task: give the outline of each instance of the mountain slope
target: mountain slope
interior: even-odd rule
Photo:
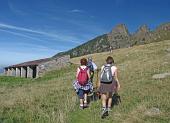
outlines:
[[[109,47],[109,42],[107,40],[107,35],[105,34],[100,36],[99,36],[94,39],[91,40],[86,43],[83,44],[79,46],[68,51],[57,54],[53,57],[56,57],[61,55],[65,55],[70,54],[71,57],[75,57],[84,55],[89,54],[100,52],[102,52],[107,51],[107,50]]]
[[[159,26],[154,30],[151,31],[147,26],[148,25],[144,25],[140,27],[139,28],[135,33],[131,34],[129,32],[127,28],[124,24],[120,24],[113,28],[112,31],[107,34],[102,35],[95,38],[79,46],[68,51],[56,54],[54,57],[56,57],[60,55],[64,55],[66,54],[72,56],[70,57],[75,57],[99,52],[108,51],[111,49],[113,50],[116,49],[128,47],[131,47],[135,45],[147,44],[148,43],[155,42],[159,41],[166,40],[170,39],[170,23],[164,23]]]

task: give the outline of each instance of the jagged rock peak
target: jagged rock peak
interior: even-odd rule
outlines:
[[[140,26],[137,32],[138,33],[145,33],[150,32],[150,30],[147,25],[144,25]]]
[[[160,30],[170,30],[170,22],[167,22],[169,23],[165,23],[160,25],[155,29],[159,31]]]
[[[112,29],[111,33],[114,34],[118,33],[121,34],[125,35],[129,35],[129,33],[127,27],[126,28],[125,24],[118,24],[117,26]]]

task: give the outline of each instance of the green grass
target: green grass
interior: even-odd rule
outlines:
[[[170,112],[170,85],[169,80],[170,82],[170,77],[164,78],[166,79],[156,80],[152,79],[152,75],[166,72],[170,72],[170,59],[167,55],[166,49],[170,47],[170,41],[164,41],[164,42],[148,44],[146,45],[136,46],[132,48],[128,48],[117,50],[112,54],[106,53],[102,55],[108,56],[109,55],[113,56],[119,69],[119,77],[121,85],[121,89],[119,93],[120,93],[122,100],[122,104],[118,106],[113,108],[113,112],[110,115],[106,120],[101,120],[99,114],[100,110],[101,106],[100,101],[95,103],[92,106],[90,110],[86,110],[82,115],[77,116],[77,112],[71,114],[70,119],[73,123],[80,123],[79,119],[85,119],[81,122],[86,122],[86,120],[91,123],[105,122],[108,123],[116,122],[117,123],[121,122],[132,123],[141,123],[148,122],[148,123],[152,122],[157,123],[168,123],[170,120],[170,116],[169,118]],[[161,112],[161,116],[155,116],[151,117],[146,115],[146,113],[149,109],[154,107],[159,108]],[[102,61],[103,62],[106,57],[101,57],[100,53],[95,55],[91,55],[100,66]],[[72,61],[76,63],[77,59],[74,59]],[[89,117],[83,117],[87,115]]]
[[[170,72],[170,56],[166,49],[170,48],[170,41],[163,41],[161,42],[121,49],[116,50],[112,53],[107,52],[103,53],[91,54],[91,55],[99,67],[104,64],[106,57],[109,55],[113,56],[115,60],[119,70],[119,77],[121,88],[119,93],[123,102],[120,105],[113,107],[112,112],[106,119],[100,119],[101,105],[101,101],[92,102],[89,108],[84,110],[80,110],[78,106],[79,103],[76,95],[72,87],[72,82],[75,78],[76,69],[76,65],[72,65],[66,68],[60,70],[52,71],[46,74],[42,77],[37,79],[28,79],[9,77],[0,77],[0,123],[70,123],[101,123],[99,122],[109,123],[169,123],[170,121],[170,77],[163,79],[155,80],[151,78],[155,74]],[[154,107],[158,108],[162,112],[158,115],[147,115],[147,111]],[[81,57],[70,60],[74,63],[78,63]],[[96,82],[96,74],[94,80]]]
[[[76,97],[73,90],[72,89],[71,84],[74,78],[74,73],[71,71],[74,71],[76,66],[72,65],[70,67],[64,68],[60,70],[52,71],[48,73],[42,77],[37,79],[26,79],[10,77],[1,77],[0,102],[0,123],[25,123],[29,122],[34,123],[45,123],[52,122],[54,123],[65,122],[67,116],[69,112],[73,107],[75,105]],[[68,106],[69,103],[74,103],[72,106]],[[72,101],[74,102],[69,102]]]
[[[32,79],[28,79],[30,78],[26,79],[27,78],[14,77],[10,76],[12,77],[6,76],[0,76],[0,86],[16,86],[21,85],[25,83],[29,83],[27,82],[31,83],[30,82],[34,80]]]

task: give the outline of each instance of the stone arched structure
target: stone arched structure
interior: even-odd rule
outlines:
[[[28,78],[38,78],[38,77],[43,75],[46,71],[50,71],[56,69],[60,69],[60,68],[65,66],[69,64],[70,56],[68,55],[63,56],[54,58],[38,59],[40,60],[38,60],[26,62],[19,64],[9,66],[4,68],[4,74],[7,76],[12,76]]]

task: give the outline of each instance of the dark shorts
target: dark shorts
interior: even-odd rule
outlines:
[[[77,91],[77,95],[78,95],[80,99],[84,99],[84,94],[87,94],[91,91],[87,90],[79,89],[78,93]]]

